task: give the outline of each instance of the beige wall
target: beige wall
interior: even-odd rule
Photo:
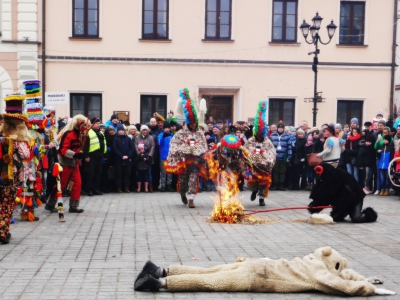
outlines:
[[[113,110],[130,110],[132,123],[139,120],[139,98],[141,93],[157,93],[168,94],[168,109],[174,109],[179,89],[188,86],[193,97],[201,93],[205,87],[222,89],[220,94],[226,95],[227,90],[234,95],[234,119],[245,119],[254,116],[257,102],[268,97],[281,97],[296,98],[295,122],[305,119],[312,123],[312,103],[304,103],[304,98],[313,96],[313,73],[310,65],[276,65],[270,62],[312,62],[312,57],[306,54],[313,50],[313,46],[307,45],[298,30],[298,45],[282,45],[270,44],[272,0],[233,0],[233,42],[204,42],[204,10],[205,0],[170,0],[170,42],[140,41],[141,23],[141,0],[119,0],[117,6],[115,1],[100,0],[101,40],[81,40],[71,39],[72,0],[47,1],[47,56],[160,58],[199,59],[259,60],[265,62],[257,65],[251,64],[170,63],[89,61],[53,59],[47,61],[47,91],[68,91],[103,92],[103,120],[108,119]],[[320,66],[318,78],[318,91],[322,91],[326,102],[319,105],[317,124],[336,121],[336,99],[351,99],[364,100],[364,119],[372,119],[378,110],[389,111],[390,67],[386,66],[373,67],[359,66]],[[321,46],[320,62],[389,64],[391,60],[393,1],[380,1],[366,0],[366,47],[338,47],[338,30],[330,45]],[[317,9],[324,18],[322,26],[326,26],[332,18],[338,26],[340,1],[299,0],[298,24],[305,16],[309,24]],[[59,115],[69,114],[69,105],[59,105]],[[325,41],[328,36],[323,28],[320,33]]]

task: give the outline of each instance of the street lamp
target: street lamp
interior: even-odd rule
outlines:
[[[317,85],[317,76],[318,70],[317,66],[319,62],[318,61],[318,55],[320,51],[318,47],[318,42],[324,45],[329,44],[334,34],[337,27],[332,20],[330,24],[326,26],[329,38],[329,42],[323,43],[319,34],[320,27],[323,19],[317,12],[313,19],[313,25],[311,26],[304,20],[300,27],[299,27],[305,39],[306,43],[315,45],[315,51],[308,53],[309,55],[314,54],[314,58],[312,68],[314,72],[314,94],[313,101],[314,105],[313,110],[313,126],[316,127],[317,105],[318,100]],[[311,41],[307,40],[309,33],[311,33]]]

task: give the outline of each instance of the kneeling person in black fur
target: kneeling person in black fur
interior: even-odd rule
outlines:
[[[346,171],[332,166],[328,164],[324,164],[314,167],[318,178],[317,177],[316,183],[311,192],[310,197],[313,201],[309,205],[309,213],[318,213],[323,209],[313,209],[312,206],[320,206],[333,205],[331,216],[335,222],[339,222],[344,221],[345,217],[349,215],[353,223],[375,222],[378,216],[375,210],[370,207],[362,210],[365,194],[353,176]]]

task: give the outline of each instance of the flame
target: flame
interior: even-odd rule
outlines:
[[[250,223],[248,224],[260,223],[261,221],[252,216],[245,215],[244,207],[241,202],[238,196],[239,192],[238,183],[238,178],[228,167],[224,170],[220,170],[218,160],[215,160],[212,153],[208,153],[204,156],[209,168],[209,177],[212,181],[217,182],[218,186],[217,188],[218,194],[212,197],[214,204],[213,210],[211,213],[210,221],[215,222],[232,224],[233,223]]]

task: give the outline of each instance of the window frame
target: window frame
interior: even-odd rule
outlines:
[[[86,116],[90,115],[89,114],[89,106],[88,97],[96,96],[100,97],[100,112],[99,119],[102,120],[103,104],[103,97],[102,93],[83,93],[80,92],[76,93],[70,93],[70,106],[69,104],[70,111],[70,115],[73,116],[74,116],[73,111],[73,96],[83,96],[84,98],[84,111],[83,115]]]
[[[339,36],[338,34],[339,41],[339,45],[350,45],[361,46],[365,44],[366,12],[366,6],[367,6],[365,1],[340,1],[339,16]],[[354,6],[357,5],[363,5],[363,18],[361,34],[361,41],[359,42],[354,42],[353,39],[353,33],[354,11]],[[343,42],[341,40],[341,32],[340,34],[341,28],[342,8],[342,4],[346,3],[350,5],[349,27],[349,41]]]
[[[269,106],[272,107],[272,103],[274,102],[278,102],[280,107],[279,108],[279,114],[278,121],[281,120],[283,120],[283,115],[284,103],[286,102],[290,102],[293,104],[292,107],[292,114],[291,112],[292,119],[290,123],[287,125],[294,125],[295,123],[295,111],[296,99],[294,98],[270,98],[268,99],[269,103]],[[271,110],[269,107],[268,112],[268,116],[269,124],[273,124],[271,116]],[[286,124],[288,122],[282,121]]]
[[[142,0],[142,23],[141,21],[142,28],[141,37],[142,35],[142,40],[169,40],[169,12],[170,8],[169,4],[170,0],[166,0],[167,7],[166,10],[167,14],[166,23],[166,37],[157,37],[157,25],[158,15],[157,17],[158,11],[158,0],[152,0],[153,2],[153,36],[151,37],[145,36],[144,29],[145,31],[145,0]]]
[[[221,0],[216,0],[217,4],[217,8],[216,13],[217,17],[216,30],[216,37],[211,37],[207,36],[208,15],[208,8],[207,10],[209,0],[205,0],[205,25],[204,40],[209,41],[220,41],[218,40],[225,41],[231,41],[232,39],[232,4],[233,0],[229,0],[229,36],[227,37],[220,37],[220,24],[221,4]]]
[[[337,109],[336,115],[336,119],[337,123],[340,123],[339,116],[339,105],[340,103],[344,103],[347,105],[346,114],[346,122],[341,121],[342,123],[340,124],[350,124],[350,120],[354,117],[357,117],[359,121],[359,124],[363,124],[364,108],[364,100],[360,100],[350,99],[352,100],[340,99],[342,100],[337,100],[337,106],[336,111]],[[361,104],[361,106],[360,110],[361,114],[360,117],[356,116],[353,115],[355,114],[352,114],[351,104],[354,103]]]
[[[164,114],[161,115],[166,119],[167,113],[168,100],[168,96],[165,94],[140,94],[139,109],[139,116],[140,122],[141,124],[145,124],[150,121],[148,120],[143,120],[142,111],[142,99],[146,97],[150,97],[152,98],[151,109],[151,117],[154,112],[156,112],[155,107],[155,98],[158,97],[165,98],[165,107]]]
[[[84,26],[84,34],[76,34],[75,31],[75,6],[76,0],[72,0],[72,37],[75,38],[99,38],[100,36],[100,0],[96,0],[97,2],[97,33],[96,35],[92,35],[88,34],[88,23],[89,25],[88,16],[89,12],[88,1],[90,0],[83,0],[84,2],[84,9],[83,7],[84,13],[84,22],[83,20]]]
[[[297,0],[273,0],[272,3],[272,8],[271,29],[271,43],[292,44],[297,43],[297,37],[298,13],[299,1]],[[294,29],[295,35],[293,40],[287,40],[286,37],[286,29],[287,7],[287,2],[295,2],[296,4],[295,21],[295,25]],[[283,2],[284,7],[283,5],[284,14],[281,15],[284,16],[284,20],[282,20],[282,39],[274,39],[274,33],[273,35],[274,29],[274,9],[275,3],[278,1]]]

